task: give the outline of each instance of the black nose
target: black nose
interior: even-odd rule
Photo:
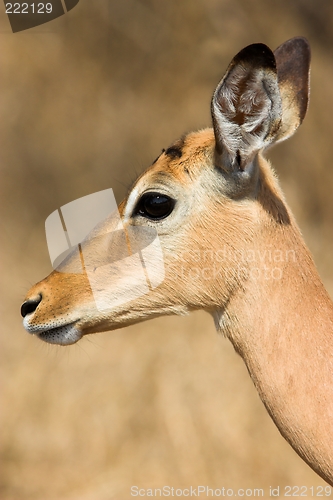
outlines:
[[[39,298],[33,300],[29,300],[23,303],[21,307],[21,313],[22,317],[25,317],[26,315],[31,313],[34,312],[41,301],[42,300],[42,296],[37,297]]]

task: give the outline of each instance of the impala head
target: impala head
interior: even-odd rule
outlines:
[[[191,310],[204,309],[211,313],[226,308],[232,295],[246,287],[246,269],[240,269],[237,256],[242,249],[254,248],[258,239],[273,227],[289,225],[290,219],[275,179],[268,164],[260,154],[265,148],[292,135],[304,118],[308,100],[309,46],[303,38],[295,38],[280,46],[274,53],[264,44],[250,45],[236,55],[214,93],[212,103],[213,128],[186,135],[162,152],[155,162],[138,178],[127,197],[118,207],[125,233],[134,228],[151,228],[156,231],[163,254],[164,278],[161,283],[133,299],[130,292],[133,286],[138,285],[142,270],[141,262],[128,268],[124,263],[102,272],[103,292],[110,301],[110,308],[97,308],[88,273],[80,271],[82,255],[80,247],[70,255],[62,267],[54,271],[30,290],[22,307],[25,328],[47,342],[66,345],[76,342],[84,335],[118,328],[154,317],[169,314],[185,314]],[[96,228],[86,244],[88,252],[101,260],[99,270],[115,242],[104,236],[111,233],[116,226],[115,220],[111,217]],[[128,286],[128,300],[113,301],[120,282],[123,296]]]

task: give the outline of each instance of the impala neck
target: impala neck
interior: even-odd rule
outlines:
[[[319,277],[314,264],[295,223],[291,219],[288,224],[270,223],[257,243],[257,251],[267,248],[280,250],[283,254],[272,254],[264,260],[265,272],[252,274],[243,287],[235,292],[224,312],[216,313],[215,319],[220,328],[229,338],[237,351],[243,358],[253,381],[268,411],[282,434],[304,460],[323,478],[332,485],[333,479],[333,312],[332,303]],[[283,255],[277,263],[273,255]]]

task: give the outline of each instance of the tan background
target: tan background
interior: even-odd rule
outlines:
[[[270,153],[288,200],[297,217],[328,290],[333,293],[332,237],[333,219],[332,113],[333,105],[333,3],[329,0],[110,0],[83,0],[68,14],[38,29],[11,35],[3,11],[0,25],[1,177],[1,286],[1,473],[0,500],[86,500],[129,499],[131,484],[145,487],[205,485],[217,488],[265,488],[268,497],[268,486],[304,485],[313,486],[324,484],[284,442],[263,408],[241,361],[226,340],[216,335],[211,317],[201,312],[185,318],[163,318],[119,331],[92,336],[69,348],[44,345],[22,329],[19,308],[28,287],[49,273],[50,267],[44,233],[44,220],[56,208],[79,197],[113,186],[119,201],[134,178],[166,147],[183,132],[210,125],[210,97],[231,58],[248,43],[263,42],[274,48],[293,35],[307,35],[313,50],[311,107],[305,122],[296,136]]]

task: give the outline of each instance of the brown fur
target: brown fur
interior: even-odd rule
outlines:
[[[164,257],[165,279],[158,287],[130,302],[102,312],[97,310],[86,274],[68,272],[80,258],[79,250],[72,255],[61,272],[56,271],[31,289],[26,300],[41,300],[36,310],[25,317],[25,328],[48,342],[73,343],[84,335],[118,328],[161,315],[184,314],[202,308],[213,316],[217,329],[227,336],[243,359],[266,407],[282,434],[300,455],[322,478],[333,485],[333,381],[333,306],[321,282],[312,260],[271,168],[260,152],[270,143],[279,141],[290,135],[301,122],[308,90],[308,80],[301,77],[293,87],[292,77],[285,68],[293,67],[292,61],[286,64],[283,58],[292,53],[305,62],[299,73],[308,74],[309,53],[304,39],[295,39],[286,49],[279,49],[279,62],[283,67],[283,85],[276,92],[279,67],[275,68],[274,56],[267,47],[256,60],[256,51],[262,51],[261,44],[242,51],[230,67],[239,69],[245,60],[248,73],[242,75],[241,88],[251,91],[257,100],[253,107],[248,102],[240,124],[238,111],[230,114],[233,105],[242,106],[239,94],[233,103],[228,85],[234,82],[229,73],[220,83],[213,99],[214,128],[188,134],[160,155],[156,162],[140,176],[118,210],[125,227],[154,227],[158,234]],[[155,221],[135,214],[135,208],[141,195],[150,191],[160,192],[177,200],[174,209],[168,217]],[[98,245],[98,238],[92,238],[89,243],[91,252],[101,256],[105,250]],[[112,218],[98,229],[100,235],[112,229]],[[274,117],[270,113],[269,100],[274,100]],[[294,104],[292,109],[285,110],[286,99]],[[253,125],[253,130],[241,130],[244,124]],[[275,77],[275,82],[266,93],[266,87]],[[228,97],[228,114],[223,107]]]

